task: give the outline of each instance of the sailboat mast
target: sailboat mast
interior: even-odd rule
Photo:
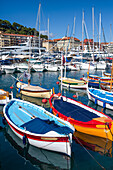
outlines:
[[[62,89],[62,83],[63,71],[63,52],[61,55],[61,94],[62,96],[62,91],[63,87]]]
[[[30,36],[29,45],[29,49],[30,53],[28,63],[28,87],[30,84],[30,76],[31,78],[30,72],[30,68],[31,70],[30,65],[30,60],[32,52],[31,49],[31,38]]]
[[[66,77],[66,62],[67,52],[68,48],[68,43],[66,43],[67,45],[66,45],[65,58],[65,66],[64,70],[65,68],[64,73],[64,77]],[[68,39],[69,28],[69,24],[68,23],[67,32],[67,39]],[[67,42],[68,42],[69,41],[67,41]]]
[[[73,49],[74,47],[74,43],[75,31],[75,21],[76,17],[74,17],[74,21],[73,34]]]
[[[100,12],[99,18],[100,22],[99,23],[99,58],[100,56],[100,48],[101,36],[101,14]]]
[[[112,66],[111,73],[111,77],[110,88],[110,92],[112,89],[112,84],[113,72],[113,57],[112,59]]]
[[[83,10],[82,22],[82,58],[83,56],[83,52],[84,48],[83,50],[84,46],[83,44],[84,32],[84,12]]]
[[[41,53],[40,50],[40,12],[41,4],[39,4],[39,57]]]
[[[48,19],[48,52],[49,50],[49,17]]]
[[[94,8],[92,8],[92,19],[93,31],[93,62],[94,60]]]

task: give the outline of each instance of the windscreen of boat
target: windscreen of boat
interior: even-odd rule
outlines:
[[[93,119],[94,118],[100,117],[98,115],[92,112],[81,107],[76,105],[62,100],[56,99],[54,101],[54,108],[59,112],[64,115],[68,117],[70,117],[76,120],[84,122],[87,122]]]

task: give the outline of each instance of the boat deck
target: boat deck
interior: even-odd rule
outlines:
[[[33,91],[51,91],[49,90],[48,90],[39,86],[31,85],[29,85],[25,83],[18,82],[17,85],[17,87],[23,89],[24,90],[26,90],[30,91],[28,90]]]
[[[83,83],[84,85],[85,82],[81,80],[74,79],[70,78],[63,78],[62,81],[68,83]],[[61,80],[61,77],[59,77],[59,80]]]
[[[41,107],[36,107],[31,104],[24,103],[22,102],[24,101],[20,102],[13,100],[12,102],[7,105],[6,109],[6,113],[8,117],[14,124],[20,128],[25,129],[31,132],[40,134],[44,134],[48,132],[49,131],[55,131],[60,134],[68,134],[68,133],[73,131],[65,125],[67,124],[65,124],[63,125],[61,121],[61,123],[56,119],[50,115],[50,117],[46,110],[41,109]]]
[[[106,92],[108,91],[103,92],[102,90],[94,89],[93,90],[92,88],[88,90],[95,95],[97,96],[95,97],[99,96],[98,97],[109,100],[112,102],[113,100],[113,93],[111,92]]]
[[[27,86],[22,89],[24,89],[32,91],[47,91],[47,89],[45,89],[39,86],[34,86],[30,85],[28,86],[27,84]]]
[[[92,112],[81,107],[71,103],[69,103],[65,101],[57,99],[54,100],[54,105],[55,109],[64,115],[68,117],[70,117],[78,121],[86,122],[90,121],[94,118],[98,118],[99,116]]]

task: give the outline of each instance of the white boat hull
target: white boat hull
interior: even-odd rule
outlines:
[[[28,138],[27,137],[29,144],[30,144],[36,147],[52,151],[55,151],[60,153],[60,152],[65,154],[71,156],[71,147],[69,142],[65,143],[66,142],[48,142],[35,140]],[[14,130],[12,129],[14,128],[11,128],[14,133],[22,140],[23,140],[23,136],[22,136],[19,134]],[[48,136],[42,136],[42,138],[48,138]]]
[[[93,97],[89,91],[88,92],[88,96],[89,100],[93,101],[94,103],[104,108],[105,108],[113,110],[113,105],[112,105],[108,103],[107,104],[107,100],[106,102],[101,101],[101,97],[100,99],[98,98],[97,100],[95,96],[94,98],[94,94]]]

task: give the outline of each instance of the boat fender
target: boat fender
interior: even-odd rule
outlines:
[[[95,99],[95,104],[97,104],[97,99]]]
[[[52,108],[50,108],[50,113],[52,113]]]
[[[56,83],[57,84],[59,84],[58,80]]]
[[[59,116],[57,112],[56,116],[59,117]]]
[[[25,134],[23,137],[23,143],[25,146],[27,142],[27,138]]]
[[[6,120],[4,116],[2,119],[3,124],[5,125],[6,124]]]
[[[107,107],[106,106],[106,103],[104,101],[103,103],[103,108]]]
[[[18,92],[19,94],[21,90],[21,89],[19,87]]]

